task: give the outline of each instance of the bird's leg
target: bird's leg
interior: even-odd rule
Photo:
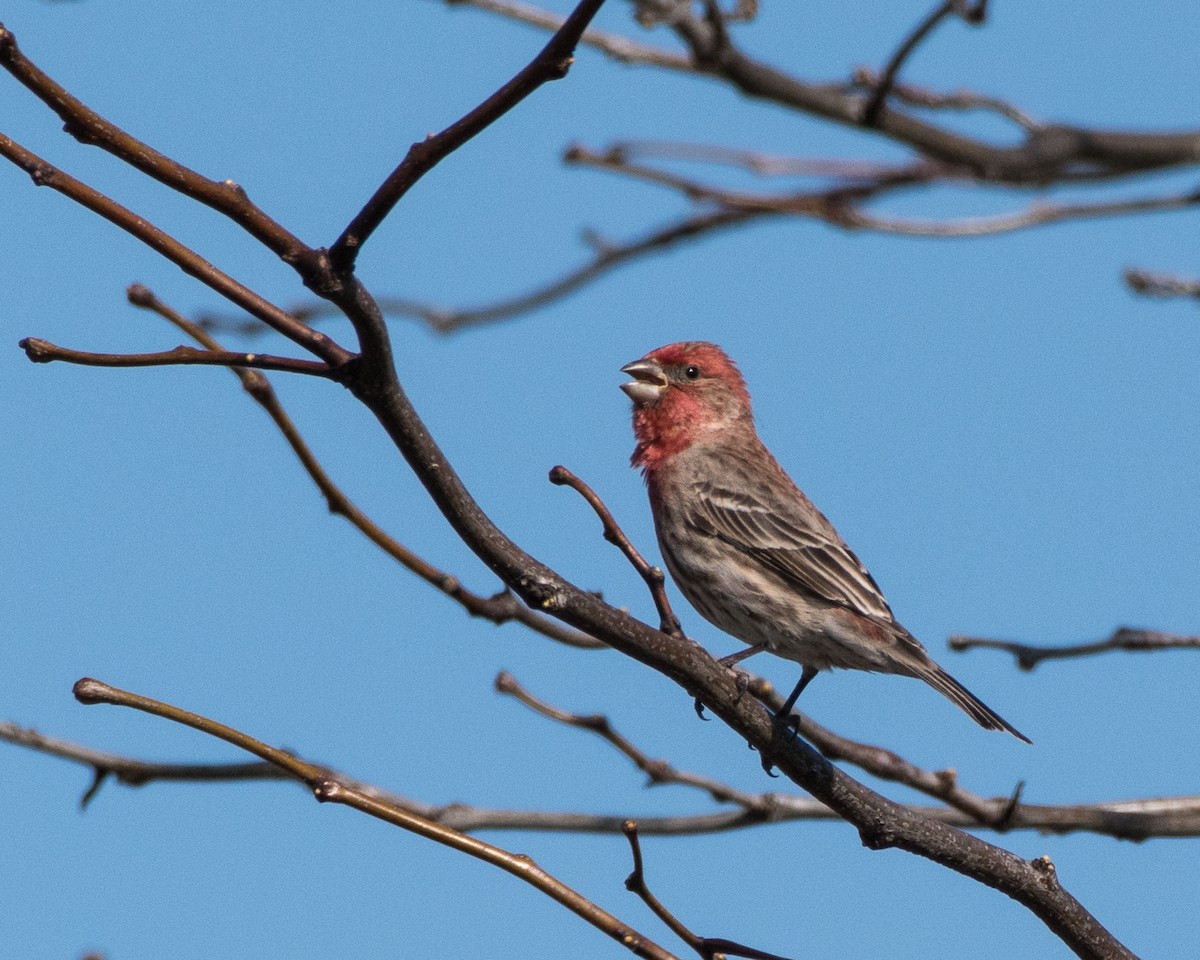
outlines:
[[[809,683],[816,677],[819,670],[804,664],[801,678],[776,715],[776,719],[791,727],[792,710],[798,698]]]

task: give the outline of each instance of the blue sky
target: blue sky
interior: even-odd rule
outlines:
[[[841,733],[889,746],[926,767],[954,767],[970,789],[1052,803],[1197,793],[1195,654],[1115,655],[1021,673],[997,653],[950,654],[943,640],[955,632],[1060,644],[1105,636],[1120,624],[1196,632],[1200,330],[1193,305],[1136,299],[1119,280],[1127,265],[1196,274],[1193,212],[955,241],[885,238],[796,221],[740,230],[619,271],[551,309],[450,338],[403,320],[393,325],[399,374],[428,425],[485,509],[518,542],[573,580],[650,619],[652,604],[580,499],[544,479],[561,462],[594,485],[636,542],[657,557],[641,480],[626,465],[632,442],[618,367],[667,341],[718,340],[743,367],[766,442],[874,572],[898,616],[950,671],[1035,741],[1033,748],[981,731],[927,687],[891,677],[824,675],[804,694],[804,709]],[[651,789],[603,743],[544,721],[491,690],[500,668],[565,710],[601,711],[650,754],[753,790],[782,789],[724,726],[698,722],[681,690],[618,654],[569,651],[518,627],[474,622],[331,516],[272,426],[222,369],[101,370],[29,364],[14,343],[27,334],[100,352],[169,349],[180,336],[124,302],[124,287],[139,280],[184,312],[221,309],[221,299],[124,234],[3,165],[2,320],[10,347],[0,354],[4,575],[0,715],[66,739],[150,759],[240,760],[227,746],[128,710],[76,705],[69,687],[83,674],[178,704],[425,802],[647,815],[712,809],[684,788]],[[293,785],[106,787],[81,816],[84,769],[5,746],[5,947],[21,957],[284,956],[617,956],[621,948],[513,878],[352,812],[318,806]],[[237,179],[260,205],[311,244],[330,243],[412,141],[455,120],[518,69],[543,42],[537,31],[429,0],[360,4],[336,18],[317,3],[169,5],[13,2],[3,13],[30,58],[128,131],[212,177]],[[573,71],[444,163],[407,196],[362,254],[359,274],[376,293],[468,306],[516,292],[582,259],[581,228],[621,239],[686,212],[686,202],[659,189],[560,164],[563,146],[629,137],[690,140],[806,156],[903,160],[901,148],[750,102],[715,83],[622,66],[583,50]],[[654,890],[697,930],[789,956],[1035,958],[1067,954],[1036,918],[994,892],[903,852],[867,853],[848,825],[786,825],[644,845]],[[943,90],[967,87],[1010,99],[1038,118],[1122,128],[1181,129],[1195,118],[1196,21],[1188,4],[997,5],[983,30],[948,23],[914,59],[904,78]],[[1189,956],[1199,889],[1195,841],[1015,835],[1000,842],[1025,857],[1050,855],[1066,887],[1137,954]],[[365,510],[406,544],[485,594],[498,585],[451,533],[365,410],[330,383],[274,376],[276,388],[328,469]],[[294,275],[226,222],[61,134],[59,121],[7,75],[0,79],[3,132],[127,204],[280,304],[302,299]],[[882,62],[927,5],[767,3],[759,23],[735,34],[745,50],[817,80]],[[629,856],[622,838],[493,834],[672,950],[684,950],[623,887]],[[944,191],[889,200],[886,211],[932,218],[1021,207],[1028,196]],[[689,633],[718,655],[738,648],[677,601]],[[612,1],[599,24],[668,46],[671,38],[628,25],[628,6]],[[1120,195],[1191,187],[1194,170],[1115,190]],[[758,658],[752,666],[789,688],[796,665]],[[998,123],[966,116],[953,122],[1009,137]],[[247,348],[287,352],[265,337]]]

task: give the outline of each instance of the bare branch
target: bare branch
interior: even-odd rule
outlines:
[[[33,729],[22,727],[10,721],[0,720],[0,740],[24,746],[42,753],[73,761],[93,769],[93,782],[80,798],[80,808],[86,808],[109,776],[126,786],[139,787],[155,781],[216,782],[251,780],[291,779],[289,775],[269,763],[255,762],[226,764],[210,763],[158,763],[143,761],[93,749],[44,735]]]
[[[890,96],[909,105],[929,109],[972,110],[985,110],[1002,116],[1029,132],[1040,130],[1044,125],[1016,106],[997,97],[988,96],[967,90],[958,90],[947,93],[941,93],[913,85],[896,83],[892,87]],[[881,85],[881,78],[867,67],[860,67],[855,70],[849,90],[875,90]]]
[[[339,374],[323,362],[281,357],[263,354],[216,351],[180,346],[168,351],[138,354],[109,354],[80,351],[59,346],[42,339],[30,337],[21,340],[19,344],[31,361],[38,363],[62,361],[80,365],[110,367],[137,367],[179,365],[213,365],[234,368],[250,368],[282,371],[336,379]]]
[[[1,133],[0,154],[28,173],[36,185],[50,187],[126,231],[189,274],[227,298],[236,305],[324,360],[331,367],[342,367],[355,356],[328,337],[297,321],[279,308],[216,267],[171,236],[97,190],[63,172]],[[0,25],[0,41],[7,36]]]
[[[588,28],[580,38],[580,43],[598,50],[621,63],[650,65],[685,72],[695,72],[690,58],[684,55],[639,43],[623,36]],[[556,31],[564,25],[566,18],[559,15],[525,3],[502,0],[445,0],[449,6],[472,6],[520,22],[536,26],[548,31]]]
[[[269,381],[258,373],[231,365],[246,391],[270,416],[325,499],[331,513],[344,517],[373,543],[410,571],[462,605],[470,615],[485,618],[498,625],[514,620],[553,640],[582,649],[605,649],[605,644],[529,609],[507,590],[487,598],[467,590],[457,578],[432,565],[400,543],[369,518],[328,475],[282,405]],[[162,317],[213,353],[221,353],[222,347],[206,330],[163,302],[146,285],[134,284],[127,290],[128,302]]]
[[[956,15],[972,26],[982,24],[986,18],[986,0],[976,0],[975,4],[964,0],[943,0],[910,34],[895,52],[885,67],[875,88],[862,113],[862,125],[868,127],[876,127],[885,103],[895,84],[901,67],[926,37],[947,17]]]
[[[602,169],[675,190],[691,200],[719,204],[721,208],[808,217],[845,229],[928,237],[974,237],[1013,232],[1037,226],[1076,220],[1182,209],[1200,204],[1200,190],[1149,197],[1093,203],[1038,203],[1015,213],[941,221],[930,221],[879,216],[864,210],[863,203],[900,189],[958,179],[958,173],[929,163],[891,169],[874,179],[859,179],[824,190],[769,194],[731,190],[649,166],[629,162],[618,150],[593,151],[577,145],[568,154],[569,161]]]
[[[638,833],[638,823],[634,820],[626,820],[621,829],[630,845],[633,859],[633,869],[625,882],[626,888],[637,895],[656,916],[701,957],[707,960],[728,955],[745,957],[754,960],[787,960],[782,957],[724,939],[701,937],[695,934],[673,915],[650,890],[645,880],[644,865]]]
[[[573,62],[573,54],[580,37],[605,0],[580,0],[577,6],[533,60],[491,96],[445,130],[412,145],[405,157],[346,228],[330,249],[329,258],[334,270],[340,273],[351,271],[361,247],[409,189],[439,162],[501,117],[545,83],[565,76]]]
[[[673,960],[673,955],[599,907],[547,872],[528,856],[515,854],[422,817],[403,807],[362,791],[332,775],[328,769],[307,762],[286,751],[274,748],[238,730],[180,708],[113,687],[91,678],[83,678],[74,685],[75,696],[82,704],[109,704],[128,707],[184,725],[227,742],[276,766],[309,787],[318,801],[340,803],[505,870],[561,904],[630,950],[635,956],[657,960]]]
[[[1010,831],[1030,829],[1043,833],[1089,832],[1137,842],[1154,837],[1200,837],[1200,796],[1183,796],[1069,805],[1018,804],[1003,829]],[[288,780],[293,776],[266,762],[231,764],[163,763],[132,759],[50,737],[8,721],[0,721],[0,739],[81,764],[93,770],[93,782],[80,800],[85,806],[109,777],[134,788],[160,781],[225,782],[232,780]],[[503,829],[539,832],[618,834],[627,817],[574,812],[489,809],[461,803],[434,806],[331,771],[330,775],[364,793],[462,832]],[[749,794],[750,804],[707,814],[636,818],[643,835],[686,836],[734,830],[786,821],[826,821],[843,819],[819,801],[790,794]],[[942,823],[968,829],[990,828],[957,809],[909,805],[908,810]],[[690,785],[687,773],[671,781]],[[736,790],[730,789],[730,802],[739,803]],[[712,792],[701,782],[694,786]]]
[[[387,315],[412,317],[425,323],[439,333],[455,333],[469,328],[506,320],[548,305],[568,296],[583,286],[620,266],[640,258],[719,231],[772,215],[768,211],[720,210],[686,217],[630,241],[620,243],[605,241],[593,243],[594,255],[588,262],[547,283],[519,295],[477,308],[446,308],[400,298],[379,298],[379,306]],[[207,329],[218,330],[227,329],[250,335],[262,332],[261,326],[252,321],[244,323],[226,315],[207,313],[198,320]],[[311,303],[294,305],[289,312],[305,321],[343,314],[333,304]]]
[[[997,649],[1013,654],[1020,669],[1031,672],[1043,660],[1080,658],[1111,651],[1151,652],[1172,649],[1200,649],[1200,636],[1174,634],[1158,631],[1121,627],[1105,640],[1058,647],[1037,646],[1002,640],[957,636],[950,637],[948,643],[952,650],[963,651],[973,648]]]
[[[677,784],[691,787],[705,792],[717,802],[736,804],[748,813],[765,820],[773,819],[776,804],[767,796],[745,792],[719,780],[674,768],[667,761],[652,759],[614,728],[607,716],[600,714],[583,715],[571,713],[555,707],[536,697],[522,687],[510,673],[503,672],[496,677],[495,688],[500,693],[512,696],[541,715],[556,722],[595,733],[633,762],[638,769],[647,775],[649,785]]]
[[[1163,298],[1184,297],[1200,299],[1200,280],[1189,280],[1165,274],[1149,272],[1137,269],[1128,269],[1125,273],[1125,281],[1133,291],[1144,295]]]
[[[288,263],[311,251],[308,247],[249,200],[243,188],[232,180],[217,181],[207,178],[159,152],[116,126],[85,105],[26,58],[17,45],[15,36],[0,24],[0,65],[55,112],[64,121],[64,130],[81,143],[97,146],[158,181],[226,215]]]
[[[649,589],[660,617],[660,630],[668,635],[682,636],[680,621],[673,611],[666,595],[664,574],[661,569],[648,563],[620,528],[604,503],[587,484],[562,465],[551,468],[549,476],[551,482],[557,485],[566,485],[577,491],[589,504],[601,520],[605,539],[619,548],[645,582]]]

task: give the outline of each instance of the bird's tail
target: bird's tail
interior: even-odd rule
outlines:
[[[1023,742],[1031,744],[1030,740],[979,699],[938,665],[930,661],[927,668],[917,672],[918,676],[951,700],[980,725],[986,729],[1008,732]]]

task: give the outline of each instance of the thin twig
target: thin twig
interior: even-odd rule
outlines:
[[[966,111],[973,110],[986,110],[1010,120],[1028,133],[1042,130],[1045,126],[1029,114],[1007,101],[968,90],[958,90],[942,93],[911,84],[893,83],[889,96],[906,104],[923,108]],[[868,67],[859,67],[854,73],[849,89],[855,90],[866,89],[872,91],[878,90],[882,83],[882,78]]]
[[[1186,297],[1200,300],[1200,280],[1186,279],[1171,275],[1130,268],[1125,271],[1125,281],[1134,292],[1149,296],[1164,298]]]
[[[157,781],[214,782],[291,779],[290,775],[271,764],[261,761],[238,763],[162,763],[139,760],[90,748],[49,736],[9,721],[0,720],[0,740],[27,747],[42,753],[79,763],[93,769],[93,781],[80,798],[80,807],[85,809],[109,777],[126,786],[139,787]]]
[[[1200,192],[1195,190],[1148,197],[1093,203],[1036,203],[1022,211],[992,216],[962,218],[946,221],[931,221],[878,216],[866,211],[860,204],[896,190],[940,181],[957,175],[950,171],[943,175],[934,164],[899,169],[877,180],[863,180],[825,190],[775,194],[731,190],[649,166],[629,163],[613,151],[592,151],[576,146],[571,152],[570,161],[610,171],[675,190],[691,200],[719,204],[721,208],[810,217],[841,228],[922,237],[977,237],[1007,233],[1038,226],[1077,220],[1183,209],[1200,204]]]
[[[573,62],[574,49],[604,0],[581,0],[539,53],[519,72],[492,95],[446,129],[412,145],[404,158],[340,235],[329,251],[330,263],[339,274],[351,271],[362,246],[410,188],[443,159],[507,113],[545,83],[565,76]]]
[[[1200,636],[1175,634],[1150,630],[1121,627],[1105,640],[1056,647],[1038,646],[1009,641],[962,636],[950,636],[948,643],[952,650],[965,651],[974,648],[998,649],[1013,654],[1020,670],[1031,671],[1042,661],[1085,657],[1112,651],[1149,652],[1178,649],[1200,649]]]
[[[473,593],[465,588],[458,578],[439,569],[408,549],[367,516],[329,476],[282,405],[269,380],[255,371],[231,365],[246,391],[270,416],[325,499],[331,513],[342,516],[377,546],[407,569],[462,605],[470,615],[485,618],[498,625],[510,621],[517,621],[547,637],[570,646],[586,649],[606,649],[605,644],[530,609],[508,590],[489,597]],[[162,301],[146,285],[134,284],[127,289],[128,300],[133,305],[150,311],[165,319],[209,351],[219,355],[223,348],[208,331]]]
[[[638,834],[639,828],[637,821],[630,819],[623,822],[622,831],[630,845],[634,868],[625,881],[626,889],[636,894],[657,917],[704,960],[726,955],[740,956],[756,960],[788,960],[782,957],[726,939],[701,937],[695,934],[676,917],[651,891],[645,879],[644,863]]]
[[[74,685],[76,700],[86,705],[107,704],[128,707],[178,723],[227,742],[275,765],[308,786],[318,801],[340,803],[500,868],[524,881],[558,902],[631,951],[635,956],[660,960],[673,960],[673,955],[547,872],[528,856],[515,854],[427,819],[389,801],[362,791],[332,775],[328,769],[307,762],[286,751],[272,747],[236,729],[177,707],[113,687],[95,679],[83,678]]]
[[[614,728],[607,716],[600,714],[575,714],[550,705],[527,691],[507,672],[501,672],[495,679],[495,689],[500,693],[512,696],[541,715],[556,722],[595,733],[633,762],[638,769],[647,775],[649,785],[678,784],[702,790],[719,803],[735,803],[748,813],[767,819],[772,817],[775,805],[768,796],[746,792],[721,781],[690,772],[678,770],[665,761],[651,758]]]
[[[596,49],[621,63],[649,65],[685,72],[696,72],[691,59],[679,53],[639,43],[621,35],[588,28],[580,38],[580,44]],[[566,18],[560,15],[525,3],[502,0],[445,0],[449,6],[473,7],[552,32],[562,28]]]
[[[1200,837],[1200,796],[1181,796],[1069,805],[1018,804],[1003,829],[1059,834],[1086,832],[1139,842],[1154,837]],[[170,763],[150,762],[117,755],[46,736],[8,721],[0,721],[0,739],[84,765],[93,770],[93,781],[81,799],[87,803],[110,777],[129,786],[141,786],[164,780],[213,782],[292,779],[290,775],[267,763],[225,764]],[[331,775],[361,791],[459,831],[510,830],[563,833],[618,834],[626,817],[591,813],[485,808],[460,802],[436,806],[330,771]],[[641,832],[646,835],[691,836],[745,829],[780,822],[839,822],[841,818],[820,801],[791,794],[766,793],[751,796],[772,810],[769,817],[743,807],[696,815],[637,817]],[[905,808],[940,823],[968,829],[991,829],[958,810],[942,807],[909,805]]]
[[[643,257],[719,231],[773,215],[767,211],[737,210],[719,210],[684,217],[630,241],[593,243],[593,256],[589,261],[544,284],[513,297],[475,308],[448,308],[400,298],[379,298],[379,306],[387,315],[412,317],[421,321],[437,332],[447,334],[512,318],[530,312],[565,298],[580,288],[622,265]],[[242,322],[223,314],[209,313],[198,319],[206,329],[226,329],[249,335],[261,333],[263,328],[253,321]],[[292,307],[290,312],[299,319],[309,321],[328,316],[341,316],[341,311],[329,303],[309,302]]]
[[[216,267],[179,241],[97,190],[67,174],[0,133],[0,154],[28,173],[35,184],[50,187],[126,231],[158,253],[247,312],[322,359],[332,368],[342,367],[354,359],[354,355],[323,334],[302,323]],[[5,36],[0,25],[0,41]]]
[[[681,624],[672,609],[665,590],[665,577],[661,569],[648,563],[620,528],[604,503],[588,485],[564,466],[559,465],[552,468],[549,474],[550,481],[557,485],[566,485],[577,491],[590,505],[602,522],[604,538],[619,548],[645,582],[650,591],[660,618],[660,631],[672,636],[682,636]]]
[[[862,111],[862,125],[873,128],[877,125],[885,103],[894,86],[901,67],[918,46],[943,20],[952,15],[958,15],[966,22],[973,25],[982,24],[986,18],[986,0],[978,0],[974,4],[961,0],[945,0],[914,29],[895,52],[883,70],[873,93]]]
[[[336,379],[339,373],[323,362],[261,354],[206,350],[185,346],[179,346],[170,351],[136,354],[112,354],[81,351],[59,346],[40,338],[28,337],[18,342],[31,361],[38,363],[61,361],[80,365],[110,367],[138,367],[180,365],[212,365],[233,368],[249,368],[282,371]]]

